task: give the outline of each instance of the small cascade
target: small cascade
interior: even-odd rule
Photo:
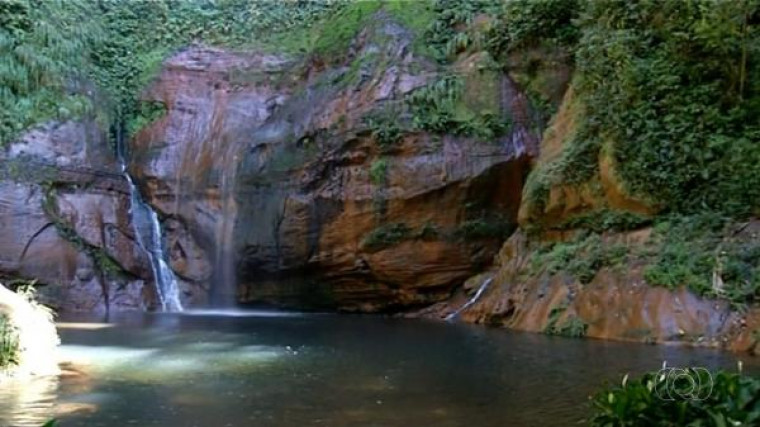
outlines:
[[[138,245],[144,250],[149,257],[155,280],[156,291],[162,311],[175,312],[184,310],[179,297],[179,289],[174,275],[165,260],[165,251],[163,246],[161,226],[157,214],[150,205],[143,201],[139,191],[128,171],[124,153],[122,134],[120,130],[117,134],[117,156],[123,173],[129,185],[130,193],[130,214]]]
[[[473,297],[462,306],[454,312],[445,317],[445,321],[452,321],[458,317],[462,312],[470,307],[477,302],[482,295],[488,287],[492,281],[492,278],[487,278],[481,285],[478,289]]]

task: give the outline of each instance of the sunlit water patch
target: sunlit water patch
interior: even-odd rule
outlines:
[[[194,310],[187,310],[182,313],[182,315],[190,316],[235,317],[302,317],[308,315],[300,312],[293,312],[269,310],[247,310],[225,309],[196,309]],[[315,314],[308,314],[313,316]]]

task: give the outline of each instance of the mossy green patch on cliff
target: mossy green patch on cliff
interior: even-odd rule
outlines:
[[[399,119],[399,111],[381,110],[366,117],[365,122],[366,126],[371,130],[374,141],[377,145],[381,153],[388,153],[396,148],[401,140],[405,131]]]
[[[617,233],[608,233],[612,225],[598,224],[591,226],[578,225],[575,236],[569,240],[542,244],[533,249],[526,268],[521,271],[521,275],[533,277],[545,273],[552,275],[566,273],[582,284],[590,283],[604,267],[614,269],[624,266],[635,266],[639,268],[646,283],[651,286],[660,286],[673,290],[683,287],[687,288],[695,294],[709,298],[728,301],[736,309],[741,310],[760,301],[760,226],[757,220],[739,222],[717,214],[703,214],[694,216],[673,215],[655,218],[648,239],[630,238],[625,234],[621,234],[630,223],[625,221]],[[582,227],[595,228],[605,233],[583,231]]]
[[[589,325],[576,316],[572,315],[564,316],[569,305],[568,301],[564,301],[561,304],[551,309],[549,313],[546,325],[543,332],[548,335],[555,335],[573,338],[581,338],[585,336]],[[560,323],[560,320],[563,316],[565,317]]]
[[[411,236],[411,230],[405,223],[393,223],[378,227],[370,232],[361,242],[363,248],[371,252],[375,252],[395,245],[405,240]]]
[[[603,208],[604,209],[595,210],[575,216],[570,217],[558,224],[550,227],[551,230],[562,230],[585,229],[600,233],[604,231],[626,231],[639,229],[652,223],[652,218],[650,217],[626,211]]]
[[[138,103],[134,113],[128,120],[126,123],[126,131],[131,135],[157,120],[166,115],[167,110],[165,104],[158,102],[153,102],[143,101]]]
[[[727,218],[712,214],[693,216],[673,216],[662,219],[656,224],[649,246],[639,255],[648,261],[643,277],[651,285],[668,287],[670,290],[684,285],[699,295],[728,300],[738,309],[760,301],[760,241],[755,222],[737,223]]]
[[[472,95],[464,95],[467,83],[481,90],[489,85],[493,85],[496,80],[485,78],[477,79],[473,77],[467,78],[457,74],[448,74],[425,86],[417,89],[409,94],[406,101],[411,114],[413,127],[419,130],[442,134],[447,133],[474,137],[486,141],[492,141],[508,132],[510,128],[510,122],[503,115],[497,103],[490,101],[488,95],[482,99]]]
[[[545,272],[551,275],[566,272],[583,284],[590,283],[601,268],[621,265],[626,260],[629,250],[625,245],[608,243],[603,240],[601,235],[594,233],[581,233],[571,240],[566,242],[556,242],[541,246],[532,255],[529,265],[529,274],[533,275]]]

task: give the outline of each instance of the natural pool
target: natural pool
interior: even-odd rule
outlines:
[[[0,426],[39,426],[50,417],[58,417],[61,426],[347,426],[571,426],[588,415],[588,396],[606,381],[620,381],[623,374],[658,369],[666,359],[670,366],[736,367],[737,355],[710,350],[569,339],[464,325],[364,316],[303,315],[271,312],[204,311],[179,314],[139,314],[111,319],[112,323],[62,323],[63,358],[74,361],[77,373],[20,384],[6,383],[0,391]],[[745,370],[758,372],[758,361],[744,357]]]

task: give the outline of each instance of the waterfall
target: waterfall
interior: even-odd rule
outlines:
[[[474,296],[462,306],[454,312],[446,316],[445,320],[450,321],[454,320],[457,316],[477,302],[481,296],[490,284],[492,282],[492,278],[487,278],[481,285],[478,289]]]
[[[129,185],[130,195],[130,207],[129,211],[137,242],[141,249],[148,255],[154,277],[156,292],[162,311],[174,312],[183,310],[179,295],[179,291],[176,278],[166,262],[165,251],[163,246],[161,226],[156,212],[150,205],[144,202],[137,187],[128,172],[127,165],[124,154],[123,137],[121,130],[117,130],[116,147],[117,155],[123,174]]]

